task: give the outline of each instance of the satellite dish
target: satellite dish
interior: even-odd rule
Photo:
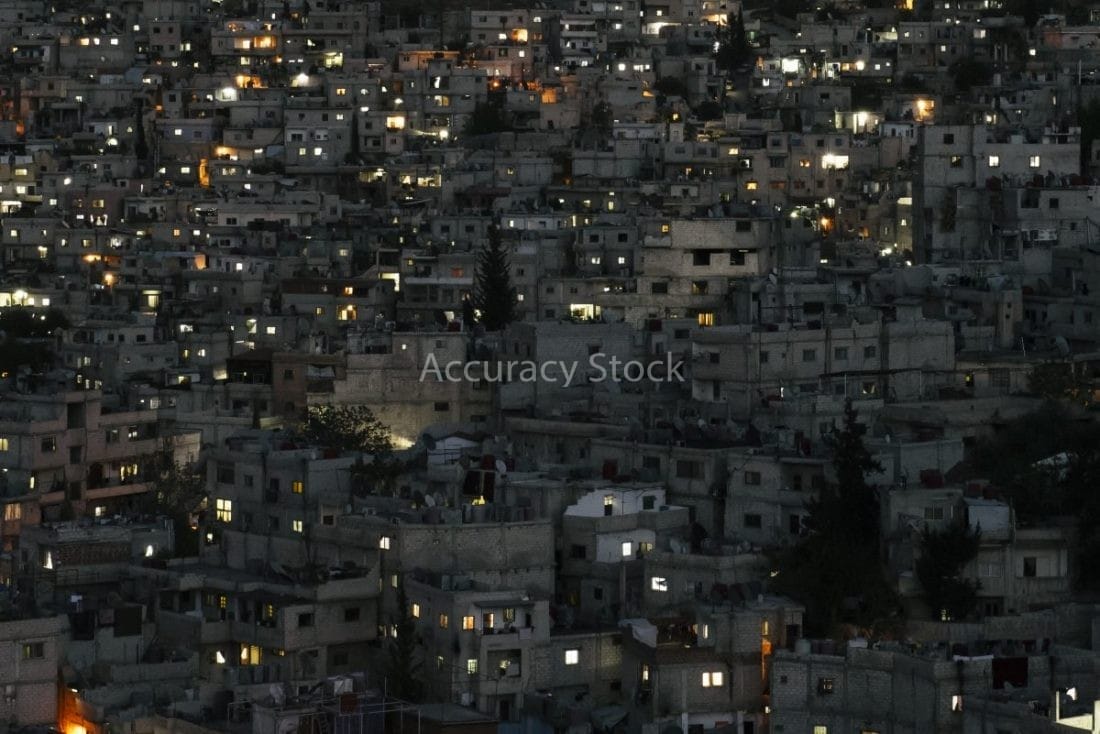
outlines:
[[[495,466],[496,472],[502,476],[507,475],[507,466],[503,460],[497,459],[495,462]]]
[[[1055,346],[1060,355],[1063,357],[1069,356],[1070,352],[1070,348],[1067,341],[1064,336],[1058,335],[1054,337]]]
[[[437,504],[434,496],[429,494],[423,497],[423,502],[426,507],[433,507]]]

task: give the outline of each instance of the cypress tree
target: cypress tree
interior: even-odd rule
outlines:
[[[474,289],[474,305],[480,313],[480,321],[488,331],[499,331],[515,320],[517,299],[516,291],[511,282],[507,255],[498,226],[492,225],[489,230],[487,242],[478,255]]]

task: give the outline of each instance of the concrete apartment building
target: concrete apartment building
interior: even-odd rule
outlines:
[[[69,633],[69,621],[66,615],[47,616],[6,614],[0,625],[0,689],[3,693],[0,703],[4,721],[15,726],[49,726],[58,721],[58,670],[64,659],[64,652]]]
[[[640,612],[645,581],[641,572],[646,554],[657,550],[665,550],[671,545],[679,547],[686,543],[690,533],[687,508],[667,505],[666,490],[658,486],[648,488],[619,485],[588,493],[564,511],[560,536],[560,566],[557,588],[574,610],[578,622],[605,625]]]
[[[1079,131],[1074,128],[1060,129],[1048,127],[1039,133],[1003,132],[984,126],[958,126],[936,125],[921,127],[918,133],[920,164],[914,183],[914,251],[917,261],[930,263],[990,259],[992,254],[983,251],[984,242],[983,231],[990,221],[981,214],[988,181],[1006,177],[1011,180],[1046,179],[1055,171],[1077,171],[1079,151]]]
[[[124,510],[149,490],[153,468],[160,452],[167,450],[174,460],[183,463],[193,461],[198,454],[193,435],[160,430],[155,409],[134,410],[105,399],[99,390],[67,390],[49,395],[19,394],[7,396],[0,411],[7,418],[0,426],[0,460],[6,482],[4,521],[5,547],[16,544],[20,527],[59,518],[63,504],[71,504],[76,511],[100,517]]]
[[[952,655],[946,643],[922,645],[912,652],[895,644],[884,644],[877,649],[867,648],[866,641],[854,640],[845,648],[814,649],[808,640],[796,652],[779,651],[774,655],[771,668],[771,727],[787,731],[813,730],[838,731],[862,727],[911,731],[984,731],[989,726],[1011,725],[1012,718],[1002,723],[994,713],[999,708],[986,704],[1001,701],[1025,702],[1032,699],[1053,703],[1054,693],[1078,685],[1081,701],[1092,701],[1096,672],[1088,651],[1046,643],[1042,650],[1025,643],[1010,643],[1001,651],[991,645],[971,645],[982,649],[981,655],[967,650]]]

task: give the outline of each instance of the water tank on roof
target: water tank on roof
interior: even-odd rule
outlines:
[[[800,638],[795,643],[795,652],[797,655],[804,656],[811,654],[812,647],[811,643],[808,639]]]

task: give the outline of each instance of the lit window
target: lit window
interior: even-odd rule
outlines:
[[[564,651],[564,661],[565,665],[575,665],[579,663],[579,649],[569,649]]]
[[[216,499],[215,508],[216,506],[216,520],[222,522],[228,523],[232,521],[232,501],[228,499]]]
[[[632,556],[633,550],[633,544],[629,541],[624,541],[621,546],[622,555],[624,558]]]
[[[292,482],[292,493],[295,494],[299,494],[299,495],[304,493],[304,482],[300,480],[296,480]]]
[[[464,616],[462,619],[462,630],[467,631],[474,630],[475,621],[473,616]]]
[[[292,520],[292,528],[293,532],[298,533],[302,533],[304,528],[303,521],[299,519]]]
[[[702,686],[706,688],[713,687],[721,687],[724,683],[724,673],[720,671],[714,671],[710,672],[702,672]]]
[[[379,539],[379,549],[384,550],[390,550],[391,546],[391,538],[388,536],[381,536]]]
[[[441,629],[447,629],[449,625],[449,619],[448,615],[441,613],[438,618],[438,624]]]
[[[466,666],[467,673],[470,675],[476,675],[478,671],[478,660],[474,658],[469,658],[471,659],[467,659]]]
[[[3,436],[0,440],[0,452],[7,452],[9,449],[9,439]]]
[[[988,156],[988,166],[991,168],[996,168],[1000,166],[999,156],[993,155]]]
[[[411,606],[411,613],[414,618],[420,618],[421,612],[419,603],[413,603]]]
[[[668,588],[667,578],[655,576],[651,578],[651,590],[659,592],[667,592]]]
[[[1037,155],[1034,155],[1029,157],[1029,166],[1032,168],[1039,168],[1041,164],[1041,157]]]

